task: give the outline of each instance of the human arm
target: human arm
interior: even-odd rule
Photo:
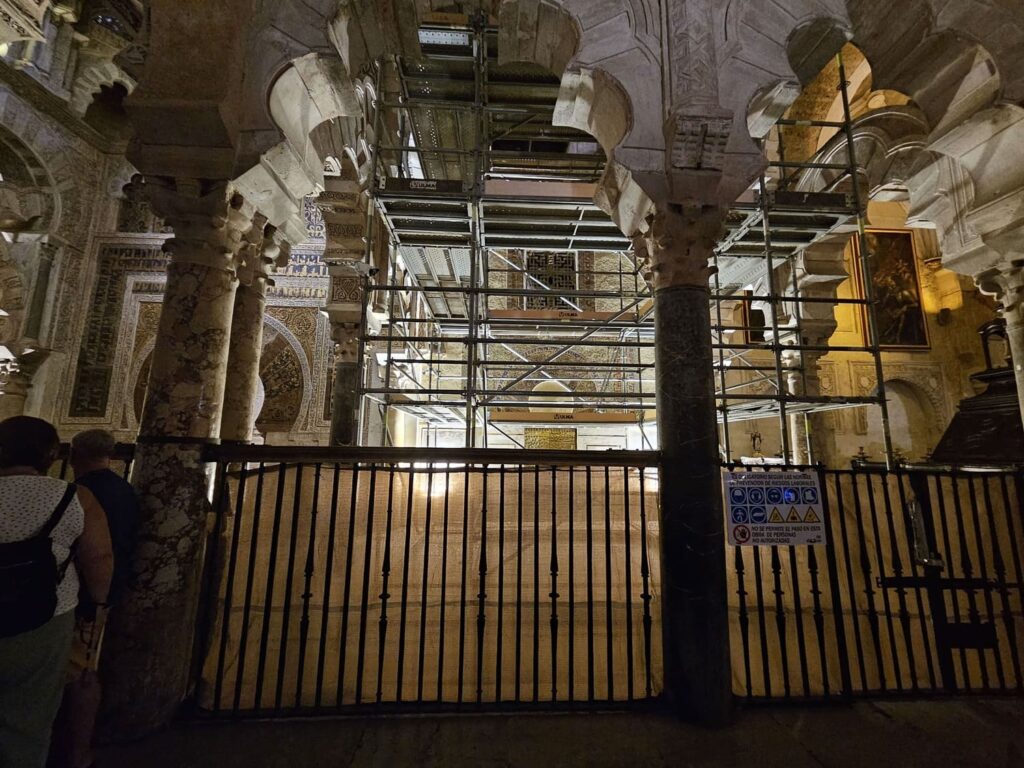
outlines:
[[[110,535],[105,512],[93,494],[86,488],[78,486],[77,497],[84,511],[84,523],[83,532],[78,540],[75,552],[75,561],[83,584],[89,597],[100,606],[107,602],[113,571],[114,563]]]

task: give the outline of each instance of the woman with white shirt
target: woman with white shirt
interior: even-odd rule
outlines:
[[[70,494],[67,482],[45,476],[59,452],[59,436],[52,425],[40,419],[20,415],[0,422],[0,544],[24,542],[40,535],[52,524],[49,536],[58,569],[55,606],[52,617],[40,619],[45,623],[16,634],[0,637],[0,768],[45,766],[52,724],[58,708],[68,662],[76,606],[81,586],[99,606],[106,603],[113,567],[111,543],[104,512],[92,494],[83,487]]]

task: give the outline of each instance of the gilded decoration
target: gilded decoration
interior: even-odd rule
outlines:
[[[547,428],[529,428],[524,429],[524,447],[528,450],[565,450],[572,451],[577,449],[577,430],[560,428],[555,429]]]

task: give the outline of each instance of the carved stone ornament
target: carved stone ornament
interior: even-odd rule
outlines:
[[[29,40],[42,41],[44,37],[42,23],[50,6],[50,0],[0,0],[0,43],[9,43],[19,40]]]
[[[252,213],[246,214],[244,199],[223,183],[208,185],[199,180],[179,179],[174,182],[167,180],[148,180],[145,186],[152,207],[173,229],[174,237],[166,243],[165,249],[176,262],[186,262],[229,271],[233,269],[235,254],[241,246],[243,233],[251,228]]]
[[[359,342],[361,326],[361,322],[334,322],[331,326],[331,335],[335,345],[334,351],[335,355],[335,361],[339,363],[356,363],[358,359]]]
[[[654,290],[682,286],[695,286],[706,288],[710,278],[716,271],[708,262],[722,227],[725,212],[714,206],[668,204],[647,219],[649,227],[645,238]]]
[[[267,270],[264,260],[264,240],[267,223],[266,217],[258,213],[253,217],[252,225],[242,236],[242,241],[236,256],[236,273],[242,286],[254,286],[262,279],[267,279]]]
[[[672,167],[679,170],[701,170],[722,171],[725,166],[726,149],[732,129],[732,119],[727,117],[717,117],[678,115],[675,119],[675,130],[672,142],[671,159]]]

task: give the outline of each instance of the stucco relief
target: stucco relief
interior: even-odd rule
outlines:
[[[901,381],[910,384],[915,390],[927,398],[939,425],[947,425],[951,417],[952,408],[945,373],[941,364],[936,362],[909,363],[905,362],[885,362],[884,369],[886,381]],[[873,363],[849,361],[849,371],[856,392],[861,396],[873,396],[877,390],[877,380]],[[857,434],[863,435],[868,433],[867,415],[864,408],[857,408],[855,412],[855,430]]]

